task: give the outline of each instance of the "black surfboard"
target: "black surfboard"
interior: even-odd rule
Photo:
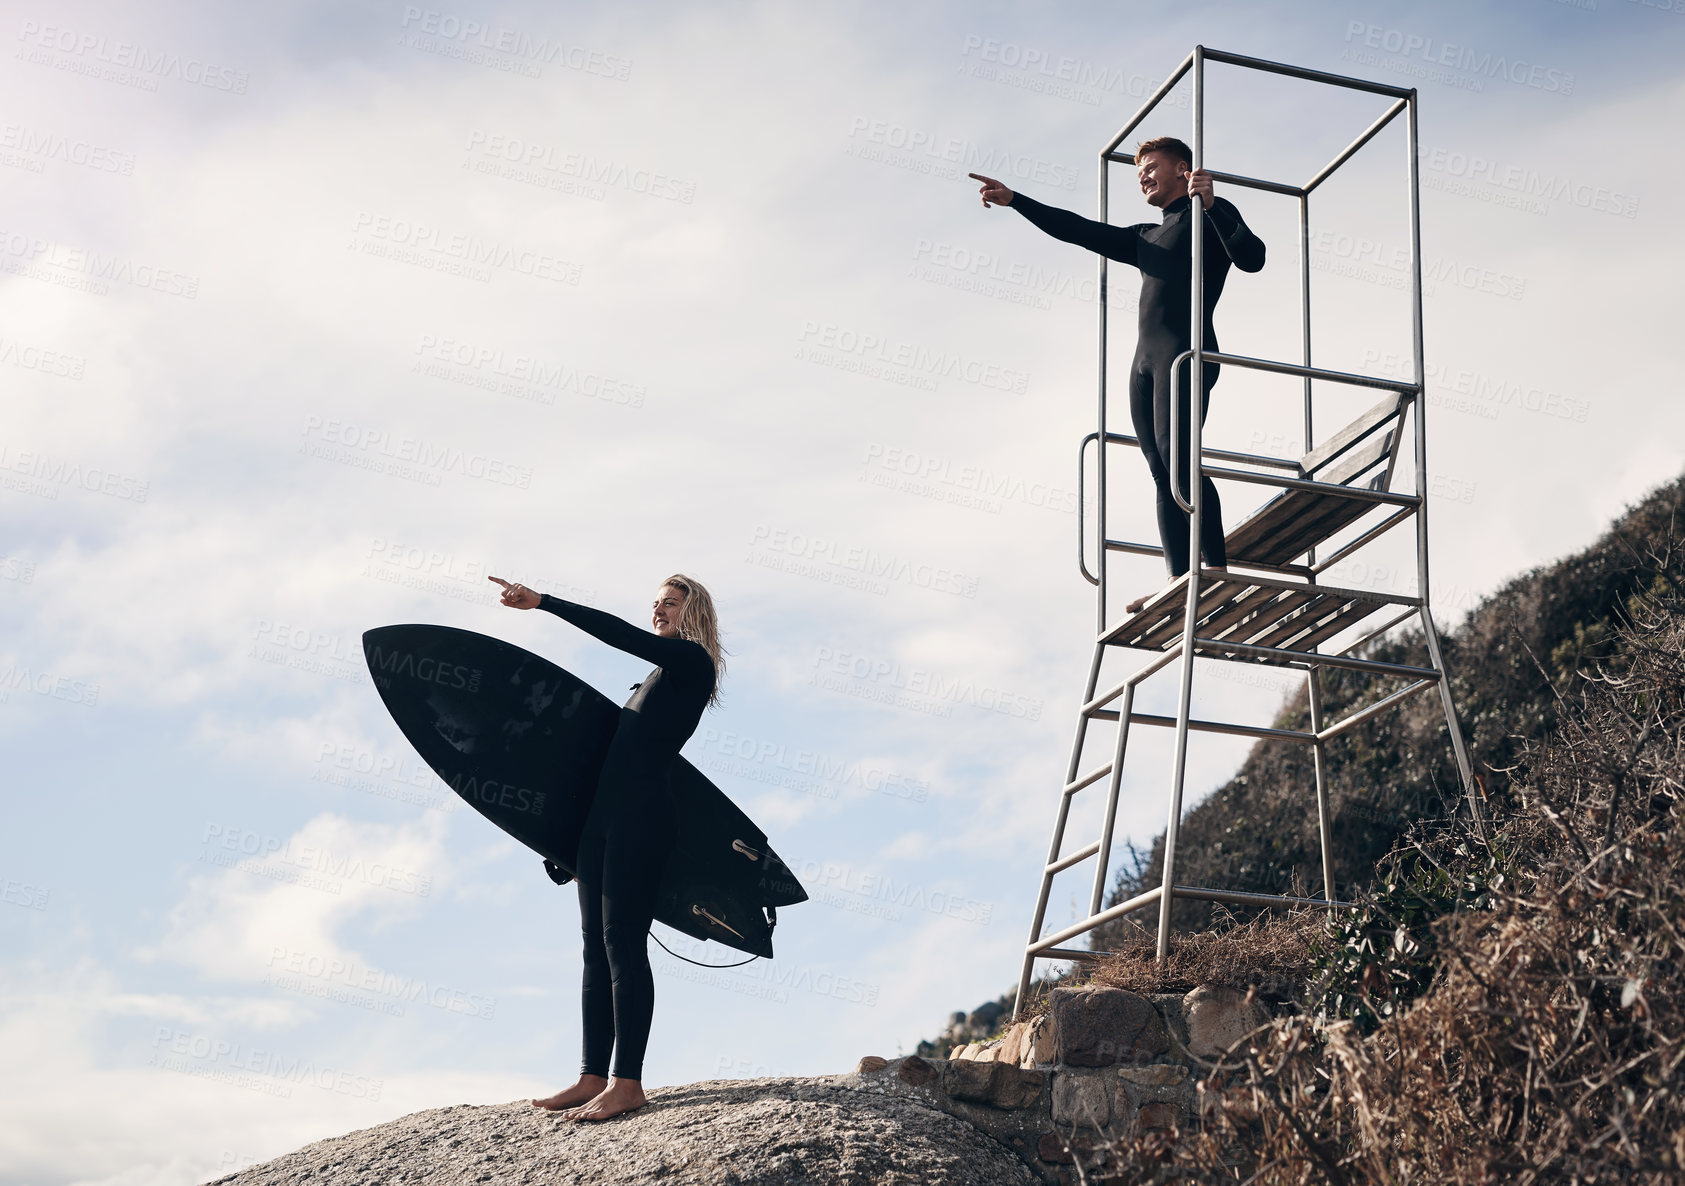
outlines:
[[[376,688],[395,722],[421,757],[462,799],[517,840],[573,875],[578,842],[620,709],[593,688],[550,661],[498,639],[450,627],[408,623],[371,629],[363,635],[365,655]],[[670,775],[677,841],[661,880],[656,919],[694,938],[714,940],[747,953],[771,957],[775,907],[806,901],[806,892],[767,842],[764,832],[686,759],[677,759]]]

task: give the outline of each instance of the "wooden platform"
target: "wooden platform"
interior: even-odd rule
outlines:
[[[1413,598],[1201,569],[1195,635],[1200,638],[1300,652],[1306,652],[1384,607],[1416,604]],[[1102,637],[1105,644],[1166,651],[1181,639],[1188,586],[1186,575],[1154,595],[1140,611],[1125,618]]]

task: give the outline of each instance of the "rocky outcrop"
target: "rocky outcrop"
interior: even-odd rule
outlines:
[[[922,1089],[925,1102],[964,1118],[1014,1150],[1044,1182],[1077,1181],[1071,1164],[1104,1165],[1113,1139],[1151,1129],[1184,1131],[1199,1121],[1199,1081],[1208,1066],[1269,1021],[1269,1014],[1252,995],[1225,987],[1205,985],[1188,993],[1147,996],[1119,988],[1089,987],[1053,990],[1043,1016],[1010,1025],[996,1038],[956,1045],[940,1076]],[[913,1058],[898,1063],[863,1059],[860,1070],[867,1084],[906,1080]],[[1028,1074],[1046,1080],[1033,1101],[1014,1077]],[[988,1107],[962,1106],[963,1101],[983,1101]]]
[[[706,1082],[650,1091],[651,1105],[638,1113],[598,1124],[574,1123],[521,1102],[435,1109],[322,1142],[219,1180],[219,1186],[342,1186],[402,1183],[406,1186],[510,1186],[517,1183],[568,1183],[572,1186],[631,1186],[638,1183],[756,1186],[793,1186],[822,1183],[844,1186],[1022,1186],[1037,1180],[1019,1157],[965,1121],[907,1095],[863,1089],[858,1074],[806,1079],[769,1079]]]
[[[1103,1166],[1114,1139],[1148,1129],[1186,1130],[1200,1118],[1198,1083],[1209,1060],[1245,1038],[1268,1018],[1251,996],[1224,987],[1148,997],[1119,988],[1055,989],[1043,1017],[1008,1026],[1000,1037],[955,1048],[950,1059],[864,1057],[851,1075],[707,1082],[652,1091],[649,1109],[595,1126],[566,1121],[525,1103],[433,1110],[321,1143],[221,1180],[220,1186],[330,1186],[400,1182],[413,1186],[557,1182],[622,1186],[646,1182],[783,1186],[804,1183],[942,1186],[1077,1182],[1083,1166]]]

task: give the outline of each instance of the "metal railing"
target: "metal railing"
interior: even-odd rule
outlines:
[[[1469,764],[1429,604],[1422,280],[1416,90],[1196,46],[1100,152],[1099,221],[1109,222],[1109,166],[1136,164],[1134,155],[1119,147],[1185,77],[1192,76],[1192,168],[1205,167],[1205,67],[1211,62],[1392,98],[1394,102],[1302,185],[1207,169],[1218,182],[1294,198],[1298,206],[1300,346],[1297,362],[1258,358],[1207,349],[1204,331],[1204,221],[1196,203],[1190,223],[1190,345],[1172,365],[1171,492],[1188,516],[1190,569],[1187,575],[1180,637],[1125,680],[1097,698],[1103,657],[1112,639],[1108,606],[1110,552],[1162,556],[1163,547],[1111,538],[1108,529],[1108,445],[1141,446],[1136,437],[1108,431],[1109,260],[1099,258],[1097,429],[1083,437],[1078,456],[1078,562],[1083,579],[1096,586],[1096,644],[1024,960],[1017,1000],[1024,1001],[1037,958],[1078,958],[1063,944],[1115,918],[1155,905],[1158,909],[1158,957],[1166,957],[1173,901],[1185,899],[1264,904],[1333,905],[1332,846],[1323,746],[1330,740],[1431,685],[1437,687],[1470,809],[1478,811]],[[1321,573],[1410,518],[1416,526],[1416,593],[1408,597],[1350,592],[1380,606],[1403,606],[1401,614],[1336,652],[1200,637],[1202,479],[1209,477],[1361,501],[1392,512],[1318,562],[1314,544],[1290,563],[1238,563],[1241,568],[1300,577],[1303,585],[1284,584],[1279,576],[1233,578],[1268,588],[1303,588],[1322,594],[1343,592],[1315,582]],[[1406,125],[1412,378],[1400,379],[1320,368],[1312,364],[1310,195],[1402,114]],[[1320,900],[1176,884],[1177,835],[1185,792],[1188,734],[1205,730],[1300,742],[1313,746],[1324,891]],[[1305,448],[1310,452],[1314,438],[1313,382],[1398,392],[1397,421],[1412,420],[1415,488],[1412,493],[1318,481],[1293,459],[1204,447],[1202,426],[1207,362],[1301,379]],[[1130,724],[1174,727],[1176,735],[1161,885],[1102,911]],[[1191,711],[1195,656],[1282,665],[1307,672],[1310,729],[1286,730],[1194,720]],[[1407,685],[1332,724],[1325,723],[1318,673],[1323,665],[1406,679]],[[1092,857],[1097,859],[1087,920],[1043,938],[1042,934],[1053,876]],[[1060,851],[1073,797],[1104,778],[1109,790],[1100,840],[1062,858]],[[1354,653],[1411,618],[1420,622],[1432,666],[1425,668],[1358,657]],[[1132,703],[1139,683],[1174,663],[1180,668],[1176,716],[1136,713]],[[1079,772],[1090,720],[1116,720],[1118,730],[1110,761],[1085,776]],[[1095,443],[1094,571],[1088,564],[1087,451]],[[1190,374],[1188,476],[1184,495],[1180,410],[1184,364]],[[1249,470],[1207,465],[1207,459],[1254,467]],[[1390,486],[1394,442],[1382,485]],[[1293,471],[1291,478],[1263,471]]]

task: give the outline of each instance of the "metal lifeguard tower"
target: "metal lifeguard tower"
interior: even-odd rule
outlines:
[[[1205,71],[1211,62],[1379,96],[1391,104],[1326,165],[1301,184],[1209,171],[1226,184],[1295,198],[1298,210],[1301,343],[1297,362],[1245,357],[1203,348],[1203,218],[1192,219],[1191,348],[1180,357],[1176,370],[1201,383],[1203,361],[1302,379],[1304,455],[1289,459],[1203,447],[1198,414],[1189,427],[1195,472],[1186,483],[1192,502],[1182,500],[1177,448],[1170,457],[1176,498],[1190,515],[1190,573],[1151,598],[1139,612],[1115,619],[1108,613],[1108,556],[1114,552],[1160,556],[1162,548],[1109,537],[1106,460],[1111,446],[1139,447],[1136,437],[1107,430],[1108,261],[1099,261],[1098,428],[1081,440],[1078,482],[1084,482],[1088,448],[1096,443],[1096,508],[1091,542],[1079,518],[1079,569],[1097,589],[1097,636],[1024,957],[1017,1001],[1025,1001],[1037,960],[1092,959],[1099,953],[1067,945],[1108,921],[1158,906],[1157,958],[1167,955],[1172,905],[1177,898],[1255,906],[1335,906],[1325,747],[1345,732],[1429,687],[1437,687],[1466,796],[1476,811],[1471,772],[1428,602],[1429,581],[1417,92],[1408,89],[1197,47],[1100,152],[1099,219],[1107,222],[1109,166],[1134,164],[1134,155],[1119,147],[1191,72],[1194,167],[1204,165]],[[1323,369],[1311,365],[1310,195],[1401,114],[1406,120],[1410,305],[1413,378],[1399,379]],[[1177,884],[1175,876],[1190,729],[1312,746],[1324,896],[1312,898]],[[1161,884],[1102,910],[1114,827],[1131,726],[1175,729]],[[1310,729],[1302,730],[1189,718],[1196,656],[1230,663],[1265,664],[1307,673]],[[1335,587],[1318,581],[1324,572],[1408,521],[1415,527],[1416,586],[1410,595]],[[1279,489],[1227,534],[1228,572],[1200,568],[1200,476]],[[1326,666],[1400,678],[1404,685],[1337,721],[1324,720],[1318,673]],[[1041,934],[1054,878],[1092,858],[1096,861],[1087,918],[1049,935]],[[1358,418],[1318,441],[1313,422],[1313,383],[1372,389],[1382,398]],[[1363,658],[1366,646],[1411,619],[1420,622],[1432,666],[1418,667]],[[1065,833],[1074,797],[1103,781],[1108,793],[1099,840],[1066,854]],[[1140,683],[1174,663],[1181,670],[1178,709],[1174,717],[1134,711]],[[1085,771],[1082,756],[1093,722],[1116,723],[1109,760]],[[1101,669],[1109,652],[1145,654],[1131,674],[1102,690]],[[1395,465],[1407,431],[1414,449],[1414,490],[1393,489]],[[1350,536],[1319,560],[1316,549],[1344,532]]]

